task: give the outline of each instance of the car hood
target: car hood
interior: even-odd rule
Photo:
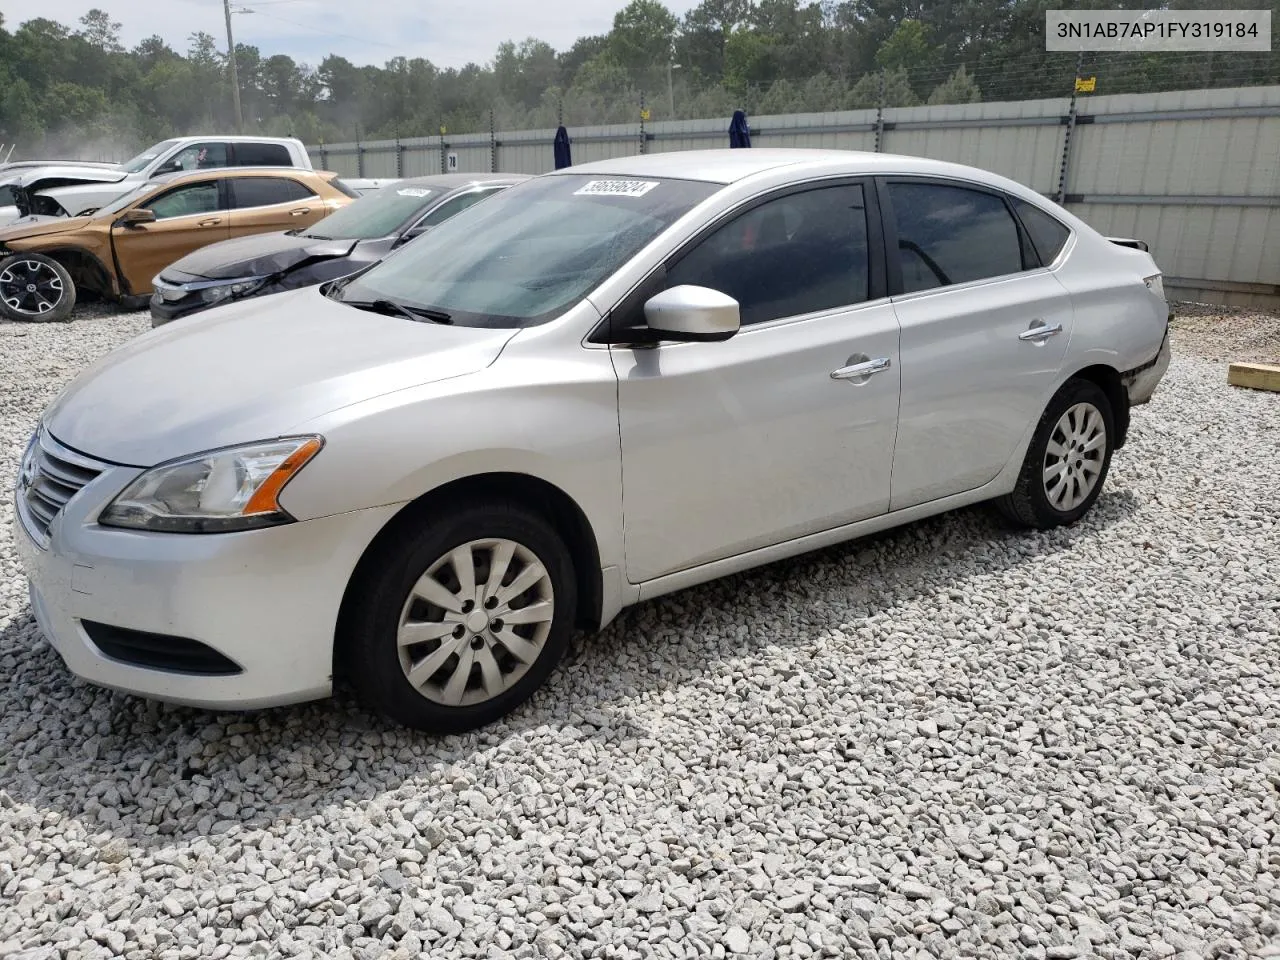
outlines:
[[[8,241],[68,232],[80,229],[91,221],[92,217],[59,217],[30,215],[13,221],[0,228],[0,243]]]
[[[87,183],[114,183],[124,180],[129,174],[121,167],[80,166],[68,164],[22,168],[11,173],[2,182],[17,183],[32,189],[38,189],[41,183],[51,180]]]
[[[326,298],[314,287],[218,308],[153,329],[98,360],[66,387],[45,413],[44,424],[60,442],[91,456],[126,465],[147,466],[210,449],[286,435],[305,422],[351,404],[406,389],[479,371],[492,363],[517,330],[455,327],[360,311]]]
[[[211,279],[229,279],[254,276],[268,276],[288,270],[308,261],[345,257],[351,253],[357,240],[322,240],[279,232],[247,236],[224,241],[201,248],[175,262],[160,275],[166,277],[171,273]]]

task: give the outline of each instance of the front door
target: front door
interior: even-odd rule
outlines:
[[[887,182],[887,234],[897,242],[890,244],[891,273],[895,246],[901,274],[901,292],[892,299],[902,331],[902,400],[893,472],[891,509],[897,510],[977,488],[995,478],[1010,459],[1026,429],[1038,419],[1064,359],[1071,334],[1073,313],[1068,293],[1051,272],[1038,266],[1033,249],[1020,238],[1017,223],[1000,193],[935,181],[891,180]]]
[[[119,267],[131,295],[144,295],[152,292],[152,279],[169,265],[198,248],[228,238],[228,215],[217,179],[185,184],[134,205],[154,211],[156,221],[132,226],[112,226],[112,242]]]
[[[303,229],[312,225],[330,212],[324,201],[302,182],[288,177],[272,176],[244,176],[230,178],[229,183],[231,212],[230,235],[236,237],[268,232]]]
[[[733,339],[717,343],[666,343],[653,348],[612,348],[618,378],[624,495],[625,546],[628,580],[636,583],[886,512],[899,398],[898,324],[883,291],[877,216],[868,214],[869,184],[854,182],[793,192],[768,200],[729,221],[670,264],[666,285],[696,284],[720,290],[740,301],[743,328]]]

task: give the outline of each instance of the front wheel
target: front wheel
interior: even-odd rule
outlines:
[[[355,599],[341,639],[346,669],[362,702],[402,725],[425,731],[444,733],[461,732],[495,721],[529,698],[545,680],[564,653],[576,616],[576,587],[571,556],[558,534],[543,518],[517,504],[498,502],[463,505],[431,518],[419,532],[408,528],[398,531],[376,550],[353,588]]]
[[[1030,444],[1014,490],[996,501],[996,506],[1009,520],[1026,527],[1044,529],[1074,523],[1086,514],[1100,494],[1109,470],[1115,433],[1112,407],[1104,391],[1090,380],[1069,380],[1052,399],[1043,414]]]
[[[15,254],[0,261],[0,312],[6,319],[23,322],[56,322],[68,320],[76,302],[76,290],[70,275],[64,266],[52,258],[36,253]]]

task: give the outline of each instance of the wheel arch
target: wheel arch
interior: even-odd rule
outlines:
[[[1111,404],[1116,436],[1113,449],[1119,449],[1124,446],[1130,424],[1130,406],[1128,394],[1118,370],[1106,364],[1092,364],[1076,371],[1067,378],[1064,383],[1072,379],[1080,379],[1092,382],[1102,389]]]
[[[58,247],[52,249],[32,251],[37,252],[57,261],[68,271],[78,291],[92,292],[101,296],[110,297],[115,295],[115,286],[112,281],[115,272],[108,269],[97,256],[90,252],[76,247]]]
[[[545,517],[564,539],[573,559],[578,598],[575,627],[592,630],[599,628],[603,615],[604,592],[599,545],[588,518],[576,501],[555,484],[527,473],[511,472],[488,472],[453,479],[406,503],[382,528],[366,547],[349,578],[339,610],[333,653],[335,676],[341,672],[342,642],[356,586],[368,573],[372,562],[387,539],[406,526],[428,523],[433,513],[457,501],[489,497],[514,501]]]

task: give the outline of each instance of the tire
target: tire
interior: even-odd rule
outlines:
[[[545,518],[512,501],[490,500],[452,505],[419,526],[408,525],[392,533],[363,564],[352,587],[353,600],[338,636],[342,666],[363,705],[402,725],[425,732],[456,733],[483,726],[511,712],[539,688],[563,656],[575,622],[577,595],[572,557],[561,538]],[[470,554],[475,600],[467,604],[457,595],[469,587],[456,564]],[[488,581],[506,555],[501,589],[495,591]],[[401,637],[423,639],[402,644]]]
[[[1074,523],[1086,514],[1100,495],[1108,473],[1116,436],[1113,410],[1105,392],[1092,381],[1074,379],[1067,382],[1052,399],[1041,416],[1013,491],[995,502],[1000,512],[1014,524],[1034,529],[1046,529]]]
[[[0,314],[7,320],[22,322],[61,322],[69,319],[76,302],[76,290],[70,275],[64,266],[50,257],[36,253],[19,253],[0,260]]]

